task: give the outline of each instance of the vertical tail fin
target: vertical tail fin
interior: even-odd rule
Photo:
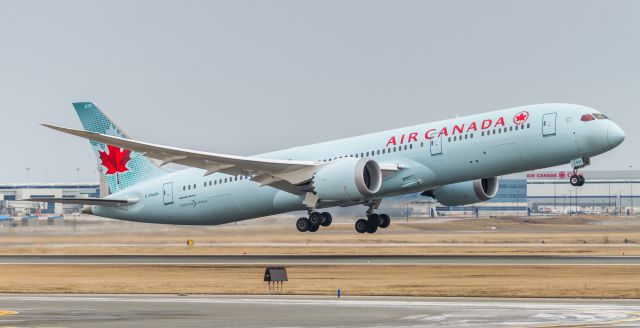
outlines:
[[[165,174],[165,171],[161,169],[155,161],[146,157],[142,154],[97,142],[91,141],[90,142],[98,161],[98,167],[111,193],[121,190],[148,179]],[[130,137],[111,120],[94,104],[90,102],[78,102],[73,105],[85,130],[127,139]]]

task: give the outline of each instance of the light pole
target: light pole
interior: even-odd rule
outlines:
[[[28,167],[26,168],[27,182],[28,183],[30,183],[30,173],[31,169],[32,168]]]
[[[617,212],[619,216],[620,215],[622,214],[622,192],[623,191],[619,190],[617,198],[618,198],[616,203],[617,203],[618,208]]]
[[[556,199],[557,197],[557,185],[556,181],[553,182],[554,192],[554,211],[557,211],[557,203]]]
[[[609,180],[608,187],[608,210],[611,210],[611,180]]]
[[[634,212],[634,200],[633,189],[633,185],[634,181],[633,180],[633,176],[630,181],[631,200],[630,206],[631,208],[631,214],[635,213]],[[634,167],[631,165],[629,165],[630,172],[632,169]],[[634,174],[631,172],[630,173],[630,174]]]

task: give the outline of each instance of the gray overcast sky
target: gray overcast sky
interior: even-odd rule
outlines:
[[[42,122],[81,127],[70,102],[92,99],[131,135],[146,141],[201,150],[245,155],[464,115],[534,103],[569,102],[595,107],[610,115],[627,132],[627,141],[619,148],[594,160],[592,169],[622,169],[634,164],[640,169],[636,140],[640,135],[635,125],[640,116],[640,1],[200,1],[19,1],[0,1],[0,103],[2,144],[0,182],[25,182],[27,166],[32,168],[30,181],[75,182],[77,166],[82,181],[95,181],[96,162],[88,142],[39,127]]]

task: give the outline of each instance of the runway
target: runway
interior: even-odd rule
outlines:
[[[232,255],[192,256],[178,255],[172,256],[162,255],[156,256],[138,255],[97,255],[27,256],[22,255],[18,256],[0,256],[0,264],[102,264],[106,265],[119,264],[195,264],[212,265],[217,264],[258,265],[363,265],[367,264],[390,265],[640,265],[640,256],[635,256],[478,256],[352,256],[320,255],[316,256],[284,255]]]
[[[252,327],[479,327],[636,327],[640,321],[640,301],[595,300],[591,301],[547,299],[502,299],[351,297],[338,300],[334,297],[222,296],[120,295],[0,295],[0,326],[20,327],[41,326],[70,327]]]

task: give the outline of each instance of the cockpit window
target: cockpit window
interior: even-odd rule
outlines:
[[[585,122],[590,121],[591,121],[595,120],[594,116],[590,114],[584,114],[581,118],[581,120]]]
[[[606,115],[599,113],[594,113],[593,116],[597,119],[609,119]]]

